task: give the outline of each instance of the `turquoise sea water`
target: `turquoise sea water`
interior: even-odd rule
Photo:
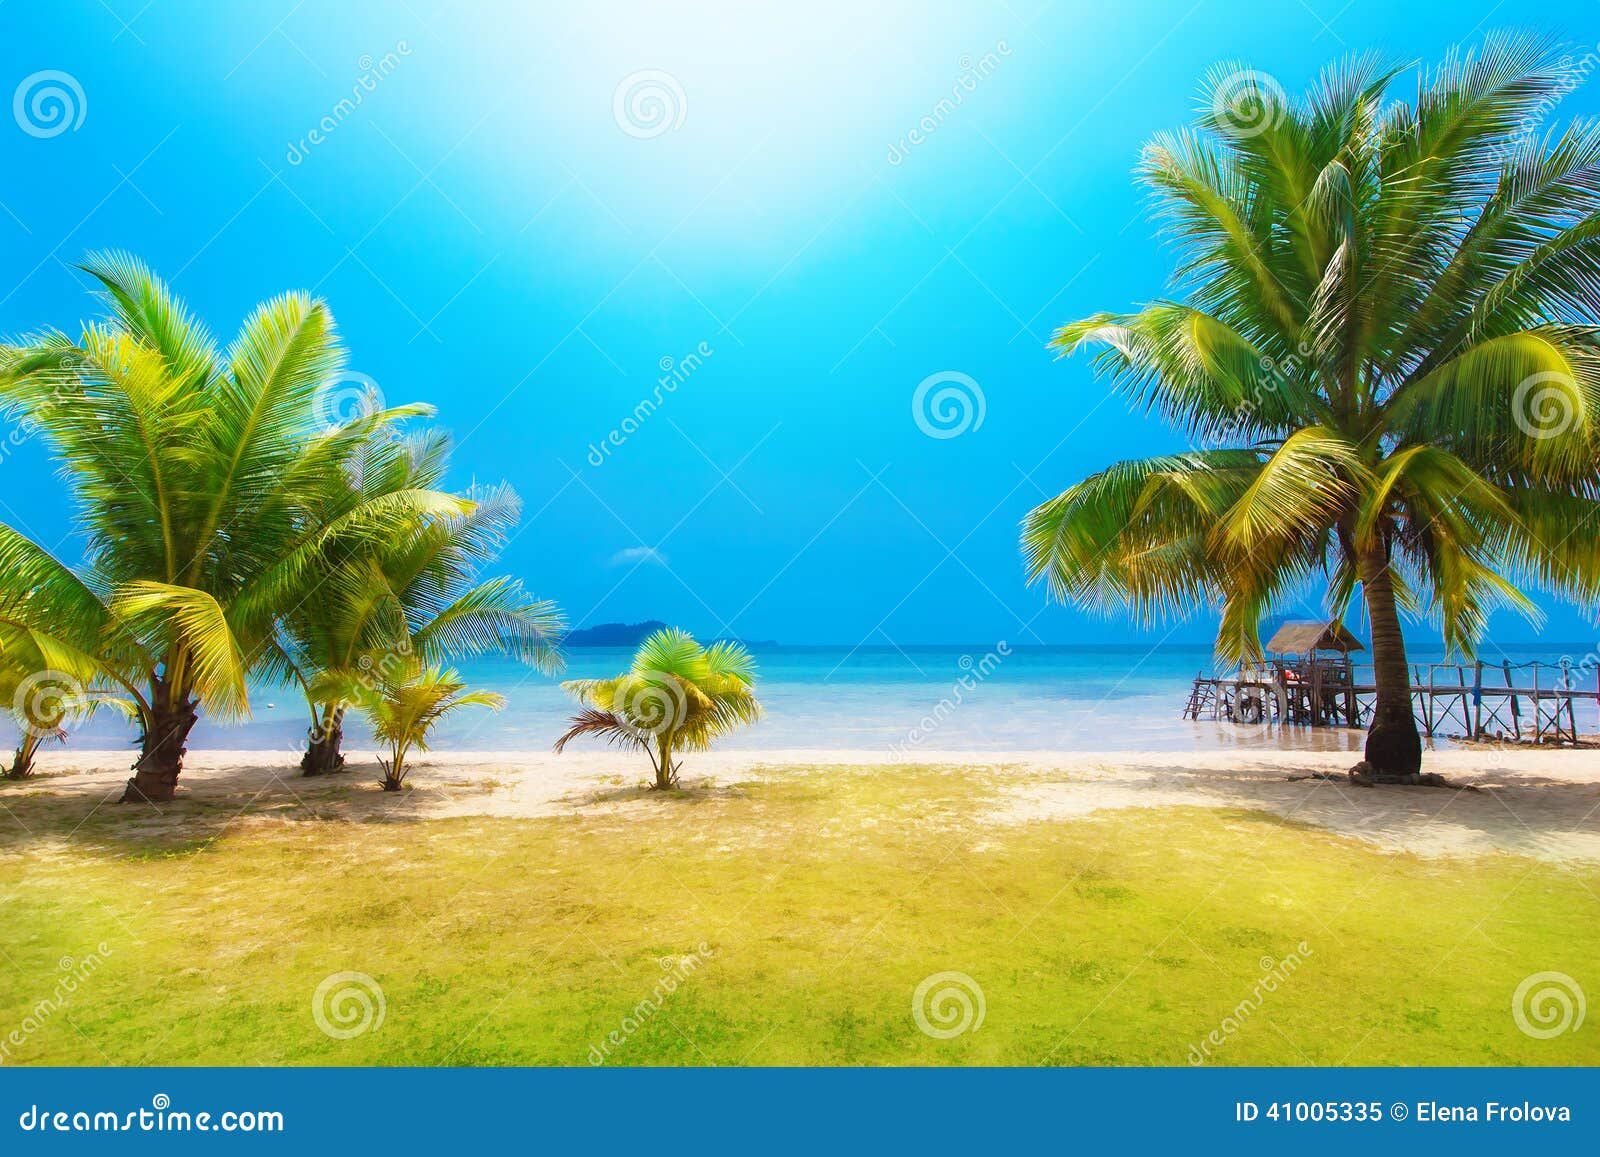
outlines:
[[[994,645],[966,647],[774,647],[755,650],[765,720],[725,741],[724,748],[742,750],[817,748],[900,752],[912,759],[920,752],[991,750],[1180,750],[1231,747],[1307,746],[1355,750],[1360,735],[1337,730],[1272,729],[1180,719],[1192,678],[1214,667],[1209,648],[1196,646],[1005,647]],[[445,750],[548,750],[573,706],[558,681],[507,662],[465,664],[464,671],[475,684],[501,692],[510,702],[502,713],[468,710],[439,730],[435,747]],[[228,727],[202,721],[191,738],[190,748],[297,749],[309,721],[298,693],[280,688],[255,692],[255,719]],[[626,666],[631,652],[622,648],[573,649],[561,679],[615,674]],[[1486,648],[1484,661],[1582,661],[1594,648],[1576,644]],[[80,748],[105,748],[131,741],[131,730],[108,714],[82,726],[70,742]],[[1600,731],[1593,700],[1578,705],[1579,730]],[[1412,647],[1413,662],[1443,661],[1440,648]],[[359,722],[348,729],[357,750],[369,745]],[[1592,666],[1582,686],[1594,688]]]

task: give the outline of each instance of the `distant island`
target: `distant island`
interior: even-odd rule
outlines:
[[[655,631],[665,628],[668,624],[658,620],[649,620],[637,623],[607,623],[588,628],[573,631],[566,635],[563,642],[568,647],[619,647],[636,646]],[[720,637],[707,641],[706,646],[725,641],[740,643],[748,648],[761,647],[774,647],[778,645],[774,640],[753,641]]]
[[[666,627],[666,623],[654,620],[637,623],[606,623],[589,628],[572,631],[564,637],[564,644],[571,647],[616,647],[637,645],[652,633]]]

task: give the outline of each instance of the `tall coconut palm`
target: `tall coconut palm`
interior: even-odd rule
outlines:
[[[186,738],[202,710],[223,719],[247,713],[249,678],[281,679],[289,666],[274,637],[277,617],[314,587],[328,552],[343,542],[384,540],[419,517],[462,512],[468,505],[454,496],[427,490],[402,491],[357,504],[331,521],[318,518],[308,502],[377,429],[427,407],[406,407],[370,414],[331,429],[319,415],[318,398],[344,361],[328,307],[304,293],[288,293],[258,306],[225,352],[149,268],[126,254],[93,255],[82,267],[99,281],[106,319],[85,324],[76,341],[51,330],[0,350],[0,402],[29,419],[52,445],[79,507],[87,561],[80,574],[17,531],[0,527],[0,585],[15,606],[32,607],[31,625],[99,638],[106,669],[131,688],[142,733],[140,753],[124,800],[170,800],[181,770]]]
[[[563,624],[555,605],[530,596],[517,581],[507,578],[478,579],[483,567],[499,552],[520,515],[520,501],[509,485],[469,489],[470,510],[418,519],[391,539],[341,550],[314,599],[308,599],[285,618],[290,654],[303,678],[312,714],[310,741],[301,768],[309,775],[329,773],[345,765],[341,747],[347,702],[339,697],[317,699],[319,689],[344,687],[396,655],[411,656],[428,666],[489,653],[504,655],[550,673],[562,663],[557,643]],[[435,430],[404,438],[374,437],[335,484],[322,516],[332,519],[347,507],[391,493],[440,487],[448,461],[449,438]]]
[[[586,707],[571,718],[571,728],[556,741],[555,750],[560,753],[575,738],[592,735],[619,747],[643,751],[651,761],[655,789],[669,789],[677,784],[680,770],[678,752],[709,750],[714,741],[759,718],[762,711],[754,690],[755,669],[752,658],[741,645],[724,641],[704,649],[686,632],[670,628],[655,632],[641,644],[628,671],[609,679],[568,681],[562,686]]]
[[[1600,127],[1586,121],[1543,136],[1525,132],[1564,92],[1563,56],[1542,39],[1507,35],[1422,75],[1413,101],[1385,103],[1398,71],[1363,58],[1332,66],[1302,100],[1290,102],[1270,78],[1235,66],[1219,68],[1205,84],[1198,130],[1157,136],[1138,169],[1180,253],[1173,295],[1129,314],[1102,313],[1060,329],[1053,343],[1063,354],[1098,346],[1097,366],[1128,400],[1157,412],[1194,441],[1192,450],[1108,466],[1031,511],[1022,528],[1027,574],[1061,600],[1128,607],[1143,617],[1219,601],[1218,653],[1229,660],[1259,656],[1258,620],[1323,582],[1340,614],[1359,586],[1370,625],[1378,696],[1364,755],[1374,778],[1415,781],[1422,755],[1410,697],[1401,614],[1429,612],[1452,650],[1471,651],[1497,606],[1535,614],[1525,587],[1588,600],[1600,581],[1600,330]]]

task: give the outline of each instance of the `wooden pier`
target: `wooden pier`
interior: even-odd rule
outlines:
[[[1268,643],[1268,659],[1226,675],[1197,674],[1183,713],[1184,718],[1233,722],[1242,725],[1366,728],[1370,723],[1378,694],[1373,664],[1353,662],[1350,653],[1361,645],[1335,624],[1288,624]],[[1413,664],[1410,690],[1418,728],[1426,736],[1575,746],[1580,740],[1577,704],[1600,704],[1600,674],[1565,662],[1496,663],[1481,661],[1464,664]]]

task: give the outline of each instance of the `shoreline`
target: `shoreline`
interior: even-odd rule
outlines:
[[[1427,753],[1427,767],[1476,792],[1416,787],[1359,788],[1337,778],[1359,757],[1347,751],[1253,750],[1061,752],[929,752],[909,760],[881,750],[787,749],[698,753],[685,757],[682,795],[705,801],[738,794],[738,786],[813,777],[824,791],[828,777],[893,769],[898,774],[946,775],[952,793],[984,796],[983,829],[991,840],[1016,824],[1085,820],[1112,810],[1176,807],[1242,809],[1373,844],[1386,851],[1434,857],[1516,854],[1554,862],[1600,862],[1600,750],[1454,749]],[[416,756],[407,791],[386,794],[376,787],[377,765],[369,751],[351,750],[346,772],[311,779],[299,775],[298,757],[282,751],[208,750],[189,754],[177,799],[154,809],[128,809],[128,821],[152,832],[179,830],[200,811],[227,824],[270,822],[410,822],[469,817],[522,820],[574,817],[626,821],[671,798],[644,791],[645,763],[617,752],[430,752]],[[128,750],[53,751],[40,756],[37,778],[0,784],[0,805],[23,828],[33,808],[92,814],[114,806],[130,769]],[[938,822],[894,817],[884,822]]]

